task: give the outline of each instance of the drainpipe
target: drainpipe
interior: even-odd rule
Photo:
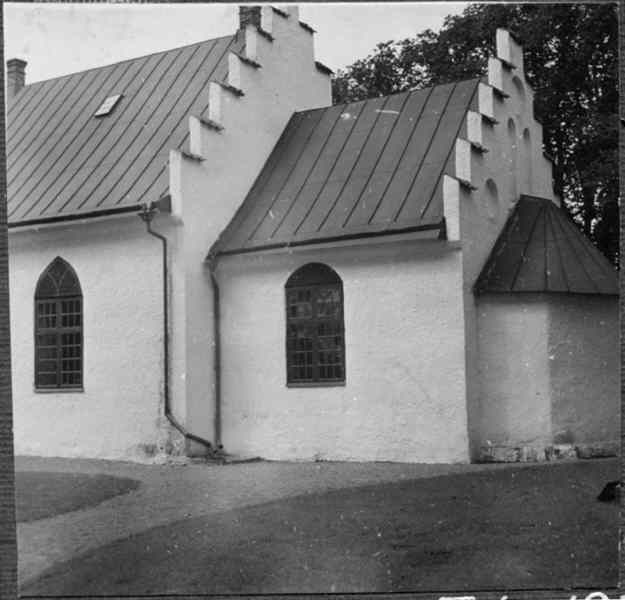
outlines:
[[[216,275],[216,255],[210,254],[207,259],[209,270],[213,294],[213,325],[214,347],[214,358],[213,362],[214,374],[215,396],[215,410],[214,435],[215,443],[219,452],[223,452],[222,437],[222,418],[221,411],[222,407],[221,390],[221,347],[220,324],[220,292],[218,282]]]
[[[146,224],[146,230],[148,234],[160,240],[162,245],[162,270],[163,292],[163,334],[164,374],[164,413],[170,424],[182,434],[185,439],[193,441],[206,447],[209,451],[209,455],[214,455],[215,451],[211,442],[191,433],[181,424],[177,420],[171,411],[170,404],[169,375],[169,304],[168,281],[168,251],[167,238],[163,235],[153,230],[151,226],[153,218],[158,210],[156,206],[152,202],[150,205],[144,204],[142,210],[138,215]]]

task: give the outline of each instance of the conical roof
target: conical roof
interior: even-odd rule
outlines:
[[[576,226],[564,212],[548,199],[522,195],[493,249],[473,289],[478,294],[493,292],[550,292],[613,295],[618,295],[618,276],[613,266]]]

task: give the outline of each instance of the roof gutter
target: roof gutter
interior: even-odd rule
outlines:
[[[166,237],[152,229],[152,221],[157,212],[168,204],[171,200],[166,196],[157,202],[143,205],[138,215],[145,223],[147,233],[160,241],[162,245],[162,289],[163,313],[163,377],[164,413],[171,425],[183,435],[186,440],[190,440],[204,446],[209,451],[209,455],[216,455],[215,448],[211,442],[190,432],[176,419],[171,410],[170,401],[170,395],[169,372],[170,368],[169,345],[169,317],[168,254],[168,242]]]
[[[108,209],[50,217],[12,222],[8,224],[9,229],[21,227],[31,227],[41,225],[53,224],[67,222],[80,221],[95,218],[101,218],[115,215],[128,214],[132,213],[136,214],[142,211],[146,207],[145,203]]]
[[[257,246],[232,249],[233,250],[219,250],[219,242],[211,249],[206,259],[209,263],[215,260],[217,256],[225,256],[241,254],[245,254],[269,250],[284,249],[320,244],[324,244],[361,239],[386,237],[386,236],[438,230],[439,232],[439,239],[446,239],[446,229],[444,217],[440,222],[432,224],[411,226],[399,229],[365,232],[349,234],[345,234],[318,239],[314,239],[268,244]]]

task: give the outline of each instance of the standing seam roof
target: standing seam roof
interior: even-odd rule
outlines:
[[[293,116],[243,203],[210,253],[216,254],[249,251],[267,246],[310,243],[339,237],[369,235],[440,226],[443,216],[441,181],[467,111],[475,94],[479,79],[465,81],[297,113]]]
[[[28,85],[10,103],[7,114],[7,170],[8,212],[10,224],[66,217],[133,206],[148,199],[156,199],[168,190],[167,168],[169,149],[182,149],[188,138],[187,116],[206,116],[210,80],[223,81],[227,74],[227,51],[242,52],[244,36],[235,35],[215,39],[106,66]],[[94,114],[106,97],[122,93],[121,99],[110,115],[94,118]]]
[[[522,196],[511,214],[486,263],[475,285],[475,293],[526,292],[556,292],[611,295],[618,295],[618,277],[613,266],[575,225],[565,213],[550,200],[529,196]]]

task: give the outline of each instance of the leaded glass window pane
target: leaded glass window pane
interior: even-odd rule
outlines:
[[[286,337],[287,363],[287,384],[341,383],[345,381],[345,367],[342,282],[336,273],[326,265],[311,263],[296,271],[289,279],[286,286],[287,333]]]
[[[83,366],[82,298],[79,281],[72,267],[62,259],[58,258],[53,261],[40,278],[35,295],[35,384],[38,389],[63,388],[74,388],[82,386],[83,374]]]

